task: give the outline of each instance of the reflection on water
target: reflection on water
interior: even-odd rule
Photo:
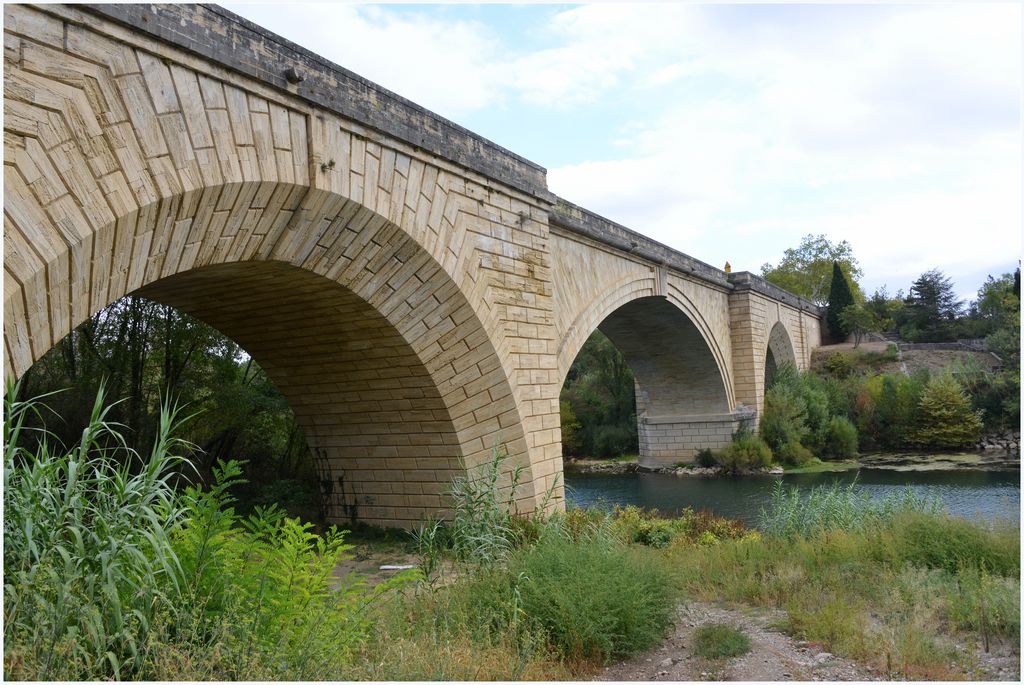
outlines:
[[[807,473],[776,476],[710,477],[679,477],[672,475],[648,473],[616,475],[566,473],[567,499],[570,506],[585,507],[633,504],[673,514],[686,507],[709,511],[722,516],[741,519],[749,525],[755,525],[776,481],[781,478],[784,484],[805,489],[820,485],[857,483],[856,487],[874,497],[882,497],[908,488],[918,496],[938,497],[950,513],[969,518],[1008,518],[1020,522],[1020,471],[972,471],[968,470],[908,472],[874,469],[834,473]]]

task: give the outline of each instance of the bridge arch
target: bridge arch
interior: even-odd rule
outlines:
[[[562,338],[558,350],[560,382],[564,383],[568,370],[586,340],[595,329],[604,333],[624,356],[634,373],[641,464],[660,465],[691,459],[699,449],[720,447],[729,442],[737,420],[733,410],[732,384],[722,348],[709,323],[682,289],[670,282],[658,296],[655,277],[630,275],[611,285],[604,294],[593,297]]]
[[[656,295],[656,277],[631,274],[609,285],[604,292],[591,298],[588,304],[579,313],[560,341],[557,352],[559,383],[563,383],[573,362],[589,336],[612,314],[635,300],[656,297],[672,304],[675,309],[682,313],[699,334],[722,378],[728,406],[733,406],[731,372],[723,346],[715,335],[714,330],[701,311],[684,292],[673,283],[669,283],[664,296]]]
[[[764,365],[765,374],[764,381],[764,389],[767,390],[771,383],[778,368],[787,364],[797,367],[797,358],[795,349],[788,331],[782,322],[778,321],[772,327],[767,338],[764,355],[765,360]]]
[[[489,249],[495,233],[543,234],[545,215],[522,189],[544,182],[541,170],[518,158],[494,162],[519,185],[506,186],[338,114],[315,91],[304,95],[261,72],[246,76],[197,51],[71,7],[5,6],[5,112],[5,369],[17,377],[77,324],[124,294],[137,292],[195,314],[250,349],[289,400],[311,443],[331,470],[346,459],[346,487],[365,520],[404,524],[438,508],[439,494],[453,474],[485,457],[498,440],[510,451],[509,468],[525,466],[520,507],[531,511],[561,466],[552,456],[558,440],[540,406],[521,416],[522,394],[543,404],[547,388],[516,365],[521,341],[509,342],[508,307],[520,283],[503,274],[546,267],[532,237],[514,251]],[[402,125],[432,123],[432,116],[396,99],[388,113]],[[141,19],[175,24],[176,9],[157,8]],[[226,22],[243,48],[261,36]],[[306,314],[273,312],[278,302]],[[353,433],[357,419],[376,428]],[[323,80],[349,77],[329,70]],[[368,391],[351,394],[357,379]]]
[[[30,318],[8,308],[4,330],[9,370],[17,375],[81,321],[110,302],[132,293],[181,309],[221,330],[251,353],[289,401],[313,451],[325,490],[330,518],[340,521],[354,517],[385,525],[410,526],[423,516],[443,513],[442,494],[453,477],[487,457],[493,444],[504,442],[514,462],[529,467],[524,436],[510,384],[479,318],[452,279],[405,231],[357,203],[328,192],[266,183],[205,188],[192,198],[177,195],[161,199],[110,223],[74,242],[54,245],[52,258],[38,263],[18,295],[25,302],[48,302],[49,312],[83,312],[82,318],[49,315],[49,330],[34,331]],[[202,208],[215,205],[226,192],[236,197],[224,221],[245,217],[229,240],[243,250],[218,249],[217,232],[205,231],[194,260],[176,259],[170,249],[181,225],[202,221]],[[259,231],[265,224],[264,202],[277,194],[294,199],[290,215],[324,217],[326,230],[314,231],[289,223],[295,236],[315,235],[308,248],[287,240],[287,231]],[[116,245],[112,272],[93,268],[89,282],[52,281],[52,274],[69,264],[88,263],[95,245]],[[12,217],[5,227],[5,236],[15,241],[26,229]]]

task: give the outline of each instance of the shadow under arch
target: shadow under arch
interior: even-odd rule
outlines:
[[[522,424],[508,378],[479,316],[448,274],[406,231],[365,207],[336,194],[292,183],[228,183],[160,199],[73,240],[50,238],[45,253],[13,289],[5,285],[5,301],[21,301],[4,317],[8,372],[18,375],[87,316],[125,295],[136,293],[191,313],[233,338],[255,357],[291,404],[331,490],[330,517],[341,522],[354,512],[362,520],[382,525],[411,526],[424,515],[444,514],[443,494],[452,477],[487,458],[492,445],[501,440],[510,454],[509,465],[526,467],[518,500],[526,511],[538,500]]]
[[[764,386],[765,392],[770,387],[777,369],[786,364],[796,366],[796,353],[789,334],[782,322],[776,322],[770,331],[765,350],[765,371]]]
[[[557,353],[560,385],[564,383],[570,367],[591,333],[615,312],[640,299],[658,299],[671,304],[676,311],[668,316],[682,315],[700,336],[703,347],[707,348],[722,379],[728,406],[733,406],[734,400],[730,369],[727,358],[713,332],[712,328],[695,305],[680,290],[670,283],[665,296],[655,295],[655,280],[653,276],[639,277],[632,275],[612,285],[601,296],[592,299],[592,305],[580,312],[561,340]]]

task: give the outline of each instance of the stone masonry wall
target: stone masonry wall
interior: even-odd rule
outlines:
[[[467,155],[474,151],[510,170],[507,184],[313,104],[291,85],[251,78],[204,55],[204,45],[215,45],[226,28],[264,59],[288,57],[262,35],[197,6],[149,6],[127,26],[79,6],[5,6],[5,368],[18,375],[82,320],[113,300],[159,280],[204,267],[249,261],[280,262],[327,278],[372,304],[409,347],[439,393],[445,416],[457,436],[456,456],[470,465],[487,458],[493,444],[506,444],[512,464],[528,468],[520,505],[528,511],[561,472],[547,224],[548,202],[526,179],[544,179],[542,171],[456,128],[443,135]],[[304,424],[329,465],[351,459],[344,444],[317,443],[312,417]],[[379,480],[394,471],[393,450],[376,450],[380,467],[354,469]],[[398,504],[381,511],[377,522],[413,521],[419,504],[399,512]],[[303,396],[326,397],[311,386],[292,385],[289,399],[302,415]],[[439,488],[451,480],[447,466],[433,475]],[[172,44],[155,29],[178,29]],[[155,14],[154,35],[147,34],[146,12]],[[429,446],[422,444],[418,458],[431,459]]]
[[[719,449],[731,443],[733,433],[739,426],[741,417],[733,413],[717,415],[696,415],[681,417],[666,417],[648,418],[640,422],[639,427],[641,462],[644,466],[670,466],[680,462],[691,462],[700,449]]]

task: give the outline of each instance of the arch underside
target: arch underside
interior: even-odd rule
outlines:
[[[690,317],[666,297],[648,296],[629,301],[607,316],[598,327],[624,356],[634,373],[640,456],[641,463],[652,465],[668,464],[691,459],[699,449],[721,447],[731,439],[736,420],[732,412],[725,382],[718,363],[702,332]]]
[[[776,322],[769,333],[765,353],[765,367],[764,389],[767,390],[771,383],[778,368],[784,365],[791,365],[796,366],[796,354],[789,334],[782,322]]]
[[[287,398],[313,452],[329,520],[415,521],[420,513],[439,514],[446,485],[462,471],[462,446],[445,404],[431,375],[407,342],[381,314],[355,294],[322,277],[281,262],[238,262],[196,269],[151,283],[136,293],[175,307],[216,326],[250,353]]]
[[[685,314],[666,299],[659,297],[647,297],[631,301],[608,316],[598,327],[615,345],[628,361],[637,381],[637,416],[720,414],[730,410],[723,380],[713,356],[701,333]]]

